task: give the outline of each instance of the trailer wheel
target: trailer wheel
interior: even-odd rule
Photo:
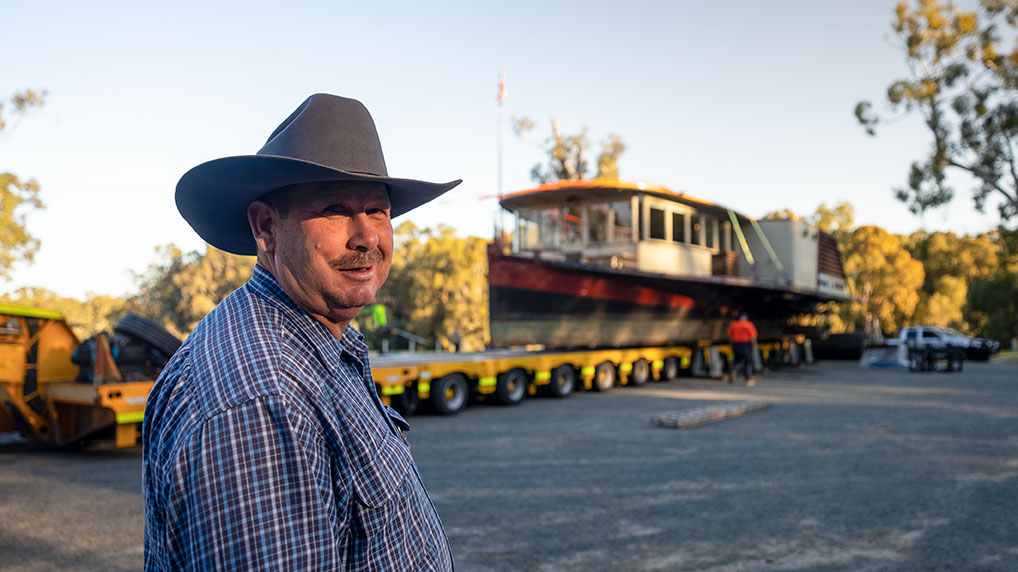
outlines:
[[[675,357],[667,357],[664,361],[663,367],[659,375],[659,381],[670,381],[677,378],[679,373],[679,360]]]
[[[173,355],[182,343],[178,338],[153,321],[128,312],[115,325],[113,330],[117,333],[123,333],[143,341],[149,344],[169,357]]]
[[[432,384],[430,398],[431,404],[438,413],[444,415],[453,415],[459,413],[466,406],[469,395],[469,386],[466,378],[463,374],[453,373],[445,376]]]
[[[632,364],[632,369],[627,382],[631,385],[638,386],[642,385],[649,381],[651,377],[651,370],[650,363],[645,359],[641,358]]]
[[[392,401],[392,407],[399,413],[405,417],[411,416],[418,410],[420,403],[420,399],[418,395],[416,385],[405,387],[403,393],[396,396]]]
[[[519,368],[515,368],[497,376],[496,391],[496,396],[499,402],[504,405],[516,405],[520,403],[526,395],[529,380],[526,371]]]
[[[548,390],[551,395],[557,398],[567,397],[574,389],[576,384],[577,378],[576,370],[570,365],[562,365],[555,368],[552,372]]]
[[[615,367],[611,362],[607,361],[601,363],[596,367],[594,379],[594,389],[600,392],[610,391],[616,383],[617,375]]]

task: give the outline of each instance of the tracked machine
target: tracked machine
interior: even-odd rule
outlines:
[[[125,315],[115,326],[113,334],[101,333],[81,343],[58,311],[0,304],[0,433],[16,431],[30,441],[57,446],[102,442],[125,448],[137,444],[147,396],[159,372],[182,342],[154,322],[132,314]]]

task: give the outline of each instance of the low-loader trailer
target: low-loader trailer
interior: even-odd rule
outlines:
[[[609,391],[617,385],[636,386],[655,381],[667,381],[683,375],[720,378],[730,373],[733,356],[732,346],[704,340],[693,346],[686,345],[560,350],[495,350],[467,353],[409,353],[376,355],[372,357],[372,370],[375,383],[383,402],[406,414],[413,414],[421,405],[443,415],[458,414],[473,398],[492,399],[504,405],[516,405],[526,397],[540,394],[562,398],[577,390]],[[801,335],[757,344],[754,367],[759,371],[765,364],[775,367],[785,364],[795,365],[813,361],[810,341]]]

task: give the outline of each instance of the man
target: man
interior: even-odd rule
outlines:
[[[753,361],[752,357],[753,345],[758,336],[755,326],[749,321],[746,312],[741,312],[738,319],[730,325],[728,333],[729,341],[733,344],[734,362],[730,382],[735,380],[737,373],[741,370],[745,377],[747,385],[755,385],[755,381],[752,376],[753,370]]]
[[[349,324],[387,278],[393,247],[391,219],[454,188],[460,181],[438,184],[388,177],[372,118],[360,101],[320,94],[310,97],[274,131],[258,154],[218,159],[195,167],[181,178],[175,195],[179,211],[196,232],[213,247],[258,258],[250,282],[230,295],[199,324],[164,369],[148,398],[143,433],[143,481],[146,511],[145,570],[451,570],[453,565],[446,534],[401,434],[410,427],[395,411],[382,405],[375,391],[363,337]]]

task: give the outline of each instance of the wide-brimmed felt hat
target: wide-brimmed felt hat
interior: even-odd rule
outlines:
[[[253,155],[220,158],[196,166],[182,176],[176,187],[175,200],[181,215],[204,240],[215,247],[235,254],[255,255],[256,247],[246,214],[249,204],[269,192],[287,186],[304,183],[336,181],[363,181],[384,183],[388,188],[393,218],[432,200],[459,184],[461,180],[439,183],[389,177],[374,122],[365,106],[357,100],[326,94],[315,94],[303,102],[271,135],[263,147]]]

